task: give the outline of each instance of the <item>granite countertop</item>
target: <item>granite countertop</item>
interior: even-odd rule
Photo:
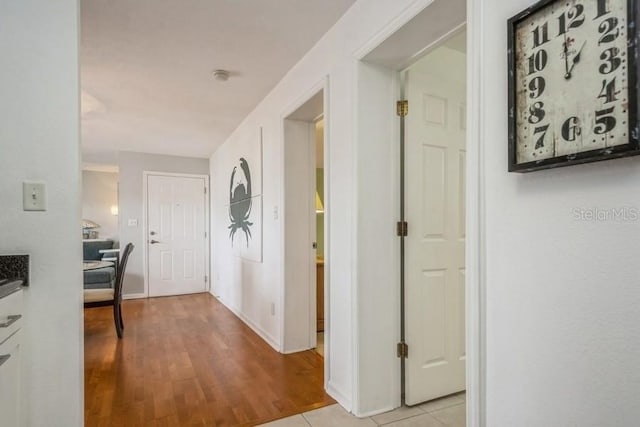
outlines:
[[[0,281],[10,279],[14,279],[18,278],[23,281],[23,286],[29,286],[29,270],[30,272],[29,263],[29,255],[13,254],[15,255],[0,255]]]
[[[23,280],[19,279],[0,279],[0,299],[13,293],[17,291],[21,288],[23,284]]]

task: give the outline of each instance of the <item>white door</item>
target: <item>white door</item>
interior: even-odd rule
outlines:
[[[207,288],[206,267],[206,182],[205,178],[155,175],[147,175],[147,227],[149,296],[161,296],[205,292]]]
[[[409,112],[406,118],[406,216],[408,224],[405,265],[406,341],[409,347],[406,365],[406,402],[411,405],[460,391],[465,390],[465,260],[465,105],[464,54],[436,50],[407,72],[406,96],[409,103]]]

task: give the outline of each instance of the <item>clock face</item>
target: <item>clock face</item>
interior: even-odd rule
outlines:
[[[596,150],[604,150],[629,143],[629,69],[627,38],[628,19],[627,0],[569,0],[550,3],[518,22],[515,28],[515,74],[514,79],[515,101],[515,164],[534,162]]]

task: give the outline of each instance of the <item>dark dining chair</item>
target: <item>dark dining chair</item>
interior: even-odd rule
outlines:
[[[132,243],[128,243],[121,255],[116,273],[116,279],[114,288],[88,289],[84,289],[84,307],[87,308],[113,306],[114,321],[118,338],[122,338],[124,327],[121,310],[122,294],[122,290],[125,270],[129,256],[134,247]]]

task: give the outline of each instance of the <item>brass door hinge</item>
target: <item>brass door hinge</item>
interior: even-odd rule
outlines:
[[[397,223],[397,236],[404,237],[408,236],[408,223],[405,221],[400,221],[398,222]]]
[[[397,357],[400,358],[408,358],[408,344],[404,342],[401,342],[397,344]]]
[[[397,101],[397,115],[401,117],[403,117],[407,116],[408,112],[408,101],[406,100],[399,100],[401,101]]]

